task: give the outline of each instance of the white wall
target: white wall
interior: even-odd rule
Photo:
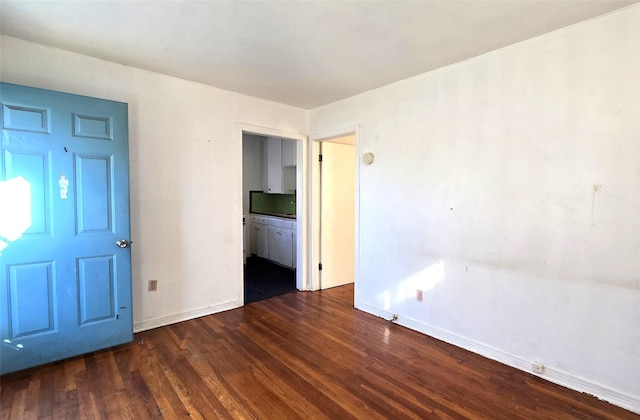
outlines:
[[[398,314],[401,323],[526,370],[534,359],[547,365],[547,378],[591,393],[640,412],[640,164],[640,6],[636,6],[314,110],[310,116],[312,133],[360,124],[360,151],[376,153],[374,165],[360,165],[360,280],[357,306],[380,315]],[[0,77],[2,81],[129,102],[134,319],[137,330],[238,306],[241,300],[242,250],[241,146],[236,122],[288,133],[308,133],[309,114],[305,111],[166,76],[4,37],[0,46]],[[159,279],[159,292],[145,292],[147,279]],[[423,304],[415,301],[415,288],[426,290]]]
[[[310,117],[312,134],[361,123],[360,152],[375,152],[376,160],[371,166],[360,164],[360,283],[356,306],[385,318],[397,313],[401,323],[528,371],[533,360],[547,365],[546,378],[595,395],[640,412],[640,6],[634,5],[620,11],[313,110]],[[425,290],[424,303],[417,302],[416,289]]]
[[[242,180],[242,148],[238,122],[290,133],[307,133],[308,111],[306,111],[167,76],[9,38],[1,37],[1,81],[126,102],[129,104],[130,164],[134,329],[140,330],[241,305],[242,301]],[[158,292],[146,292],[146,284],[149,279],[159,279]]]
[[[242,164],[243,172],[243,214],[248,214],[250,209],[250,202],[249,191],[263,190],[263,157],[264,137],[250,134],[243,134]]]

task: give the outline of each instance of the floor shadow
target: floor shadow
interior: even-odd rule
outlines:
[[[255,256],[247,258],[247,262],[244,268],[244,303],[246,304],[273,297],[296,290],[295,270],[281,266],[264,259]]]

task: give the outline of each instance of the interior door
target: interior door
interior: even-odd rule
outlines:
[[[128,139],[127,104],[2,83],[0,87],[2,138],[0,153],[0,369],[2,374],[112,346],[132,340],[131,277],[129,240]]]
[[[321,211],[320,234],[320,258],[322,266],[320,273],[320,285],[322,289],[353,283],[354,279],[355,225],[355,146],[349,143],[355,140],[354,135],[334,141],[321,141],[321,148],[322,159],[321,166],[321,194],[320,201]]]

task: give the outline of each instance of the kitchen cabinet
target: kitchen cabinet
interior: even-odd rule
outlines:
[[[296,194],[296,166],[288,166],[283,168],[283,194]]]
[[[295,268],[296,264],[296,225],[295,221],[278,217],[273,217],[251,214],[249,218],[251,225],[249,241],[250,247],[250,253],[259,257],[265,258],[282,265],[291,268]]]
[[[291,229],[269,226],[268,230],[269,234],[269,259],[287,267],[293,267],[293,230]]]
[[[268,219],[266,218],[255,216],[250,216],[251,224],[249,241],[250,245],[250,252],[252,255],[256,255],[263,258],[268,258]]]
[[[283,194],[296,194],[296,179],[297,147],[297,141],[284,139],[282,141],[282,154],[283,176]]]
[[[252,255],[257,255],[258,253],[258,240],[259,230],[257,225],[252,223],[249,227],[248,232],[249,230],[249,254]]]
[[[264,149],[263,164],[263,192],[271,194],[294,194],[296,190],[296,141],[278,138],[267,138]]]
[[[297,141],[284,139],[282,141],[282,167],[292,166],[296,166],[296,149]]]
[[[292,232],[292,262],[292,268],[296,269],[297,265],[297,230],[296,223],[293,223],[292,226],[293,227]]]
[[[278,138],[267,138],[264,156],[264,170],[263,193],[279,194],[283,194],[283,177],[282,154],[282,139]]]

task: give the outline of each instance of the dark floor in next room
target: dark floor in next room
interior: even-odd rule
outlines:
[[[273,263],[267,260],[257,257],[249,257],[244,268],[244,304],[258,301],[276,296],[296,290],[295,270],[290,269]]]

